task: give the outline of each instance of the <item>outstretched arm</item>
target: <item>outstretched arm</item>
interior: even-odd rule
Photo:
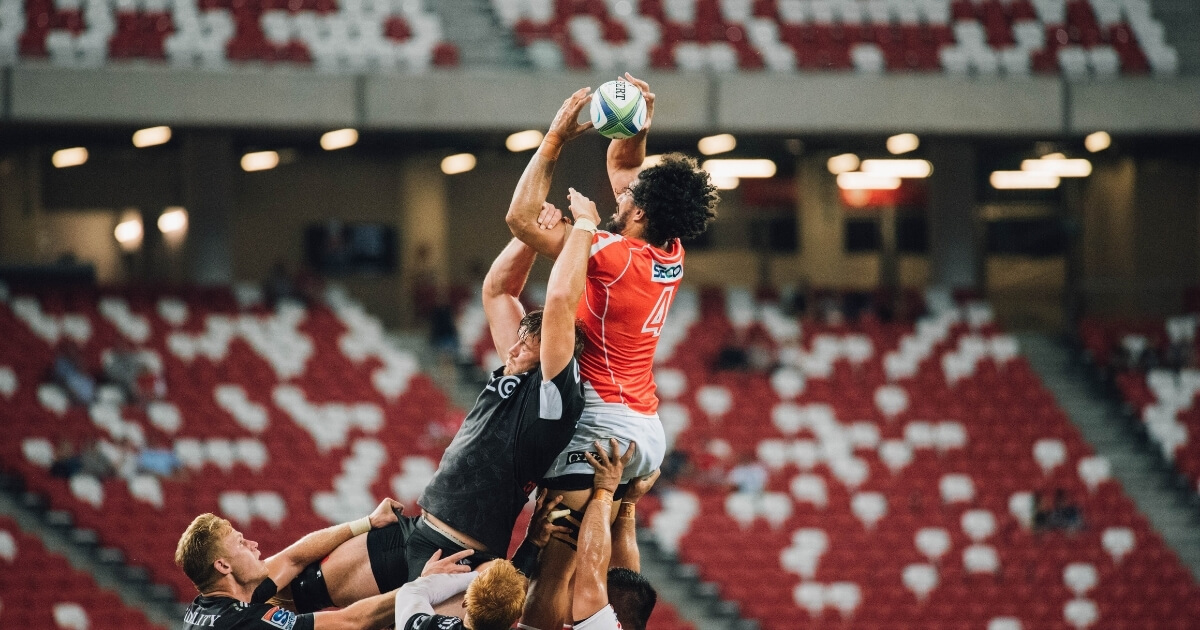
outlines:
[[[554,169],[563,145],[591,127],[591,121],[581,124],[577,123],[578,115],[589,102],[590,88],[582,88],[570,96],[559,109],[539,148],[530,160],[517,185],[505,219],[513,235],[540,253],[552,258],[557,257],[567,237],[566,226],[548,230],[540,229],[537,218],[548,195]]]
[[[272,556],[265,561],[269,577],[280,587],[287,585],[306,566],[323,558],[333,552],[338,546],[355,536],[398,521],[397,512],[403,508],[402,504],[390,498],[385,498],[369,516],[354,522],[333,526],[308,534],[279,553]]]
[[[314,614],[314,630],[373,630],[386,628],[390,626],[394,619],[394,612],[396,599],[393,593],[389,592],[364,599],[338,610],[326,612],[318,612]]]
[[[578,538],[577,563],[572,601],[572,617],[576,620],[587,619],[608,605],[607,588],[607,576],[611,551],[611,534],[610,527],[613,495],[619,485],[625,465],[632,460],[636,447],[632,442],[623,456],[619,454],[619,442],[610,437],[611,452],[606,452],[600,443],[596,442],[597,454],[585,453],[585,457],[595,470],[593,495],[585,511]]]
[[[526,313],[519,299],[538,253],[517,239],[513,239],[495,259],[484,280],[482,294],[483,307],[497,353],[502,357],[518,341],[520,321]]]
[[[654,110],[655,96],[650,90],[648,83],[626,73],[624,79],[641,90],[646,101],[647,112],[645,124],[639,133],[628,139],[615,139],[610,142],[607,154],[607,168],[614,195],[618,196],[634,180],[641,169],[646,157],[647,138]]]
[[[433,615],[435,606],[452,597],[466,590],[473,579],[478,576],[477,572],[451,574],[436,574],[419,578],[400,587],[395,593],[394,624],[396,629],[403,629],[412,616],[419,614]]]
[[[543,318],[540,351],[541,367],[544,381],[549,381],[559,374],[570,362],[574,354],[576,338],[575,316],[586,280],[588,258],[599,217],[594,203],[572,188],[569,195],[571,211],[575,218],[575,222],[552,269],[547,288],[547,295]]]
[[[610,566],[614,568],[626,568],[640,573],[640,551],[637,543],[636,530],[635,503],[652,488],[661,471],[657,469],[650,474],[632,480],[618,509],[617,517],[612,526],[613,547]]]

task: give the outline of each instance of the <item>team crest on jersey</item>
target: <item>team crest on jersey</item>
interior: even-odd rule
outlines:
[[[262,621],[272,626],[285,630],[292,630],[296,620],[296,615],[290,611],[274,606],[263,615]]]
[[[651,281],[659,283],[671,283],[675,282],[681,278],[683,273],[683,266],[681,262],[677,263],[664,265],[653,261],[651,271]]]
[[[492,381],[486,386],[486,390],[494,391],[498,393],[502,398],[506,399],[511,396],[521,381],[520,377],[516,376],[508,375]]]

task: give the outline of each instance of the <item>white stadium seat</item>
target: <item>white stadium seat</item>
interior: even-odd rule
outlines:
[[[1035,442],[1033,450],[1033,455],[1036,461],[1042,470],[1047,475],[1057,467],[1065,462],[1066,458],[1066,449],[1064,444],[1061,440],[1049,438],[1045,438]]]
[[[1072,563],[1065,566],[1063,574],[1064,583],[1076,597],[1083,597],[1099,582],[1098,573],[1094,565],[1086,563]]]
[[[1101,541],[1103,547],[1115,563],[1119,563],[1134,549],[1135,543],[1135,536],[1132,529],[1125,527],[1109,527],[1104,530],[1102,534]]]
[[[998,555],[994,547],[986,545],[975,544],[966,548],[963,553],[963,565],[967,572],[972,573],[996,573],[1000,567]]]
[[[1096,623],[1099,617],[1099,610],[1094,601],[1086,599],[1073,599],[1065,604],[1063,615],[1067,623],[1078,630],[1082,630],[1090,627]]]
[[[932,562],[938,562],[950,548],[950,540],[949,533],[943,528],[929,527],[918,530],[914,538],[915,547],[927,558]]]
[[[929,564],[910,564],[903,569],[902,580],[906,588],[915,595],[919,601],[924,601],[936,587],[938,583],[938,574],[936,568]]]

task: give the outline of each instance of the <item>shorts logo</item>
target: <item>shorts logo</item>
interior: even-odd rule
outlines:
[[[438,626],[442,630],[452,630],[458,626],[459,619],[454,617],[445,617],[439,621]]]
[[[262,621],[272,626],[285,630],[292,630],[296,620],[296,614],[276,606],[268,610],[262,618]]]
[[[682,278],[683,270],[682,262],[668,265],[664,265],[654,262],[652,265],[652,271],[651,278],[653,282],[662,283],[672,283]]]
[[[585,455],[586,451],[573,451],[567,453],[567,464],[584,463],[588,463]]]

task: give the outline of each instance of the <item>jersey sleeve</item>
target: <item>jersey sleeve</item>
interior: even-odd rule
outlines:
[[[278,588],[276,584],[272,579],[268,577],[262,582],[256,588],[251,597],[251,603],[258,604],[265,603],[277,594]]]
[[[581,410],[583,402],[583,393],[579,367],[576,359],[572,358],[566,367],[550,381],[540,382],[539,393],[538,418],[545,420],[559,420]]]
[[[436,614],[432,615],[420,613],[410,617],[401,630],[463,630],[464,628],[461,619],[454,617],[450,617]]]
[[[251,604],[242,612],[241,622],[235,626],[236,630],[314,630],[315,623],[313,614],[298,614],[278,606],[273,606],[265,604]]]

